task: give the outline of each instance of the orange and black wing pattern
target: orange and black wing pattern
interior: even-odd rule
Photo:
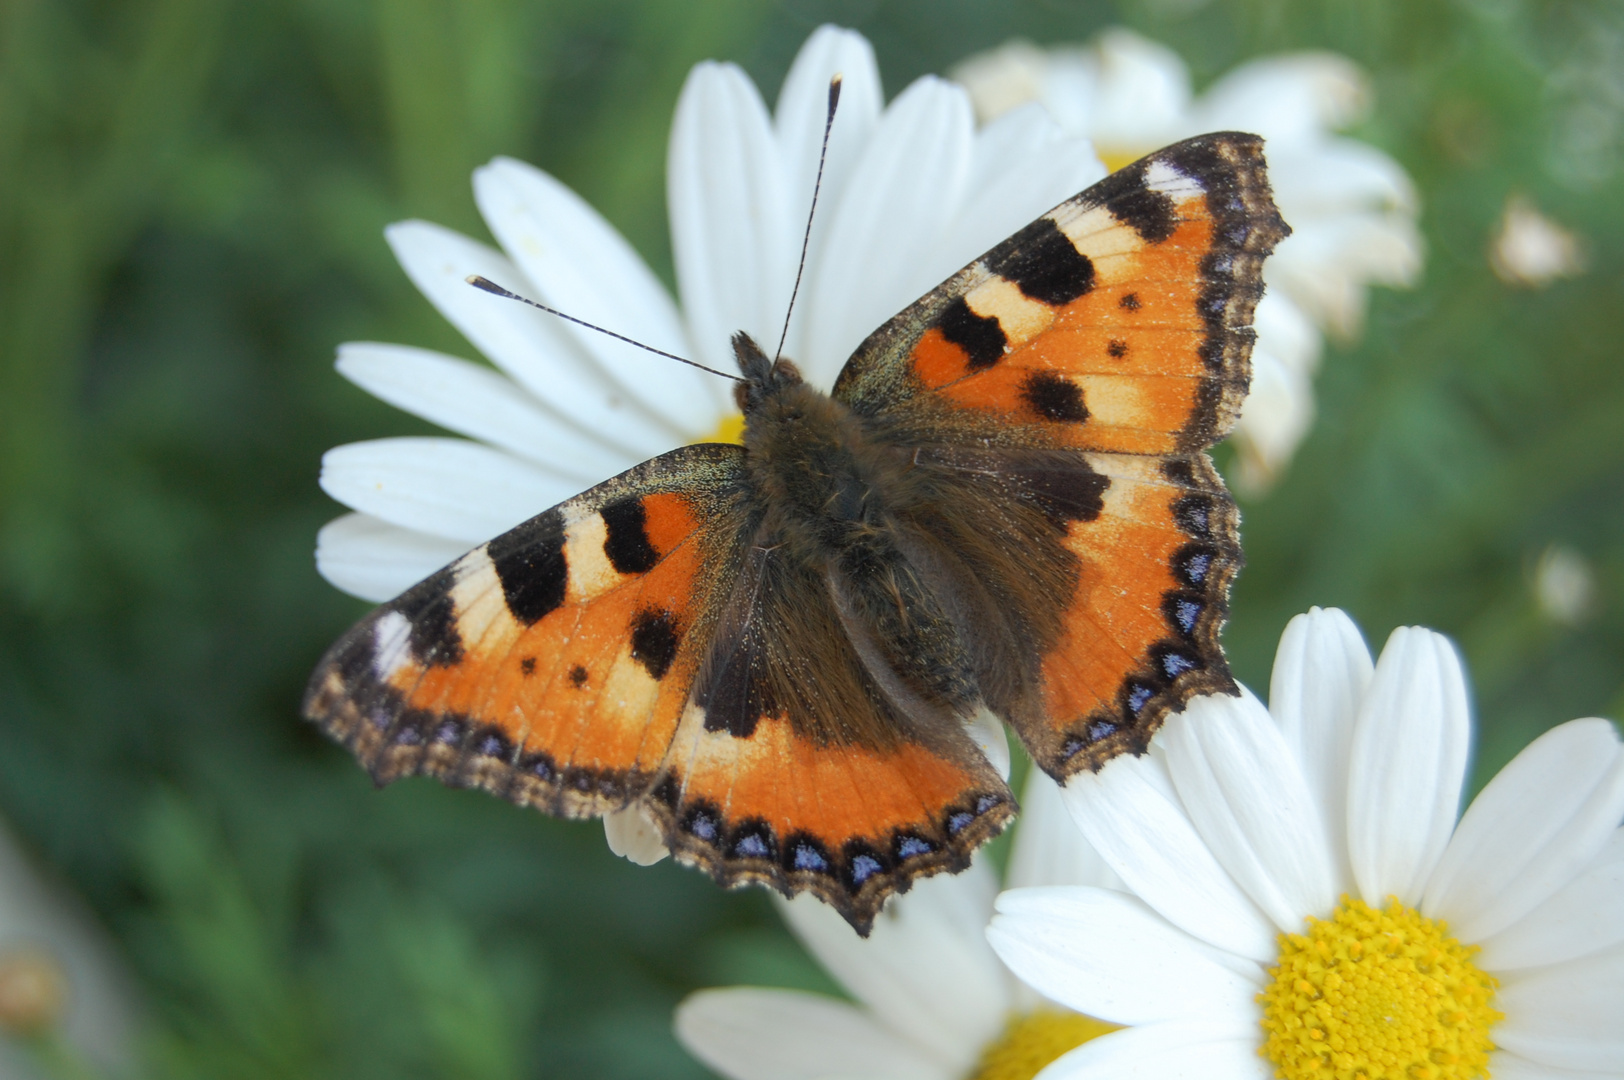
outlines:
[[[1249,385],[1253,310],[1262,294],[1263,260],[1289,232],[1272,201],[1260,137],[1222,132],[1174,144],[1123,169],[1021,230],[880,329],[853,355],[834,393],[906,446],[974,447],[980,452],[1071,451],[1076,482],[1091,493],[1088,512],[1065,519],[1063,544],[1076,558],[1075,585],[1064,599],[1059,636],[1043,642],[1037,704],[1009,718],[1042,768],[1060,779],[1125,752],[1142,752],[1164,717],[1195,694],[1234,689],[1218,643],[1230,582],[1241,563],[1236,510],[1204,450],[1231,430]]]
[[[429,774],[453,785],[483,788],[515,802],[569,817],[595,816],[624,807],[648,790],[658,775],[709,643],[713,615],[735,572],[746,519],[741,506],[742,447],[711,444],[686,447],[654,459],[537,516],[467,554],[363,619],[331,648],[311,676],[304,713],[351,750],[380,784],[414,774]]]

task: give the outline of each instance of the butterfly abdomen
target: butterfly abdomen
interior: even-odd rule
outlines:
[[[981,697],[964,628],[949,612],[931,577],[908,554],[919,546],[905,534],[904,508],[927,497],[911,451],[874,436],[866,422],[845,405],[798,380],[763,392],[747,417],[746,448],[763,520],[760,544],[820,582],[834,604],[842,628],[892,707],[918,724],[946,723],[972,710]]]

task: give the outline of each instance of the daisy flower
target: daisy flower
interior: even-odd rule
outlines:
[[[1244,492],[1261,493],[1276,479],[1313,422],[1312,381],[1327,330],[1351,336],[1361,323],[1367,284],[1408,284],[1420,269],[1422,246],[1416,226],[1417,198],[1410,179],[1395,161],[1370,145],[1334,134],[1364,113],[1370,96],[1363,76],[1350,60],[1327,52],[1262,57],[1232,70],[1198,96],[1192,95],[1188,70],[1175,52],[1123,28],[1104,31],[1088,45],[1043,49],[1018,41],[966,61],[954,74],[969,88],[980,117],[990,120],[1031,101],[1041,101],[1066,132],[1091,138],[1107,165],[1116,169],[1165,144],[1199,133],[1230,128],[1264,135],[1275,199],[1293,231],[1264,265],[1268,291],[1256,309],[1253,387],[1235,432],[1241,467],[1235,480]]]
[[[1144,1075],[1296,1080],[1579,1080],[1624,1074],[1624,747],[1610,722],[1591,718],[1560,725],[1533,742],[1487,785],[1457,822],[1470,741],[1467,687],[1453,646],[1437,633],[1413,627],[1396,630],[1374,666],[1353,623],[1341,612],[1315,610],[1289,624],[1276,660],[1268,709],[1250,695],[1201,697],[1171,719],[1144,759],[1120,759],[1068,783],[1063,797],[1080,829],[1132,893],[1085,887],[1016,890],[1000,896],[988,935],[996,952],[1022,980],[1066,1006],[1132,1027],[1092,1041],[1049,1066],[1044,1080]]]
[[[691,995],[677,1008],[676,1036],[694,1056],[728,1080],[790,1080],[845,1076],[885,1077],[889,1080],[1027,1080],[1048,1062],[1115,1027],[1048,1002],[1017,981],[991,951],[984,933],[998,887],[997,873],[980,857],[961,875],[929,877],[888,902],[868,939],[860,939],[831,908],[805,895],[778,905],[787,922],[809,951],[851,995],[855,1003],[795,990],[742,987],[706,990]],[[1055,783],[1035,770],[1028,782],[1007,873],[1007,885],[1114,885],[1113,875],[1070,822]]]

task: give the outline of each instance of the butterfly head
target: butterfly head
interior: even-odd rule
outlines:
[[[797,367],[785,358],[769,359],[761,348],[748,334],[741,331],[733,336],[732,343],[736,359],[744,380],[735,386],[735,400],[747,419],[759,411],[765,402],[788,388],[802,385],[803,379]]]

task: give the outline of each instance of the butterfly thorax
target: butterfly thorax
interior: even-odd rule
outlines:
[[[920,565],[920,545],[906,524],[908,506],[928,497],[908,449],[880,437],[850,407],[802,381],[792,362],[767,359],[749,338],[740,334],[734,344],[747,379],[738,396],[745,410],[748,471],[760,526],[756,541],[792,572],[816,578],[833,599],[843,624],[873,673],[902,712],[915,717],[945,717],[970,710],[979,697],[962,626],[950,616],[927,567]]]

